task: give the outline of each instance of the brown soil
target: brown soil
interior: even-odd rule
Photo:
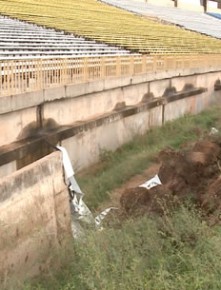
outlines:
[[[152,174],[153,177],[157,173],[162,183],[163,184],[148,190],[139,186],[142,182],[132,187],[128,187],[121,193],[120,200],[121,210],[127,215],[148,213],[158,214],[162,213],[171,206],[176,207],[181,203],[191,200],[200,208],[205,216],[216,216],[215,220],[219,220],[219,212],[221,208],[221,138],[209,136],[205,139],[192,144],[191,148],[183,148],[179,151],[168,149],[161,151],[158,156],[160,163],[159,170]]]
[[[145,170],[140,174],[136,175],[131,178],[120,187],[116,189],[110,193],[110,199],[107,201],[101,204],[97,211],[98,212],[102,211],[104,208],[113,207],[119,208],[120,200],[121,196],[124,192],[127,189],[134,188],[143,183],[147,180],[153,177],[158,171],[160,167],[160,164],[158,163],[154,163],[151,165]]]

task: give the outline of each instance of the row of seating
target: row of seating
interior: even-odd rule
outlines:
[[[166,22],[155,18],[155,13],[153,13],[154,19],[149,18],[131,13],[96,0],[65,0],[61,1],[55,0],[9,0],[11,1],[0,0],[0,13],[32,23],[46,27],[64,31],[73,34],[78,37],[82,36],[87,39],[93,40],[110,45],[118,46],[119,48],[128,49],[134,52],[139,52],[147,54],[182,54],[221,53],[220,40],[197,33],[165,23]],[[33,36],[26,34],[22,41]],[[12,38],[16,39],[16,35],[11,34]],[[142,2],[136,1],[138,7]],[[157,9],[167,9],[158,6]],[[39,38],[44,37],[43,32]],[[124,0],[118,2],[124,2]]]
[[[101,0],[105,3],[110,4],[116,6],[132,12],[147,16],[157,17],[161,19],[180,26],[184,27],[184,28],[212,36],[212,37],[221,38],[221,25],[219,21],[209,16],[212,14],[199,13],[199,12],[180,9],[173,7],[163,7],[157,6],[144,2],[140,2],[133,0]]]
[[[71,57],[82,56],[115,55],[129,54],[130,52],[126,50],[120,49],[117,47],[112,47],[105,44],[96,43],[96,41],[89,41],[81,37],[77,37],[50,29],[46,29],[39,26],[8,18],[9,17],[0,17],[0,59],[5,59],[35,57],[57,57],[64,56]]]

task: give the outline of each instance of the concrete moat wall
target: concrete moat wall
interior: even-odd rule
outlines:
[[[114,150],[138,134],[142,134],[152,127],[161,125],[166,121],[180,117],[187,113],[198,113],[212,104],[220,104],[221,96],[221,70],[215,71],[210,67],[210,71],[195,71],[188,70],[161,72],[136,76],[132,77],[116,78],[88,83],[48,89],[41,91],[5,97],[0,98],[0,177],[5,176],[49,154],[54,150],[49,144],[55,145],[59,144],[64,146],[68,149],[71,159],[76,170],[82,169],[98,161],[101,150]]]
[[[7,285],[17,280],[21,282],[28,277],[41,272],[47,264],[56,251],[60,249],[65,240],[71,233],[70,218],[69,197],[67,189],[64,183],[61,157],[59,152],[56,152],[0,180],[0,280],[0,289],[7,288]]]

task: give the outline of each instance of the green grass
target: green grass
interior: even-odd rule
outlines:
[[[91,209],[96,209],[100,204],[108,199],[111,191],[120,186],[126,181],[133,176],[140,173],[149,166],[160,150],[168,146],[177,149],[181,144],[198,139],[207,132],[212,127],[221,127],[221,124],[219,124],[221,112],[221,108],[213,108],[213,109],[194,116],[188,115],[175,121],[166,123],[163,127],[153,129],[143,136],[138,136],[115,152],[102,152],[101,157],[102,161],[98,170],[91,171],[89,170],[84,174],[77,177],[82,190],[86,193],[85,198],[88,205]]]
[[[62,251],[55,255],[52,269],[48,269],[47,273],[22,287],[23,290],[179,290],[219,290],[221,283],[221,269],[220,265],[221,255],[221,231],[218,226],[211,228],[202,219],[199,211],[188,204],[178,209],[164,210],[164,216],[144,216],[122,221],[117,219],[102,231],[95,232],[88,230],[84,239],[77,241],[71,241]],[[182,144],[204,136],[212,126],[221,129],[220,115],[221,109],[216,108],[195,116],[186,116],[176,121],[167,123],[164,127],[155,129],[125,145],[115,153],[107,152],[102,153],[103,160],[97,170],[89,171],[80,177],[82,189],[87,193],[86,197],[89,205],[95,207],[108,198],[108,193],[115,188],[123,183],[129,178],[147,168],[159,151],[167,145],[177,149]]]
[[[23,289],[42,290],[81,290],[157,290],[219,290],[221,283],[221,269],[220,265],[221,253],[221,233],[220,229],[214,228],[209,228],[201,219],[199,214],[196,210],[183,207],[178,210],[170,214],[166,214],[162,217],[152,218],[145,216],[135,220],[129,220],[123,224],[120,228],[110,228],[100,232],[88,232],[86,238],[82,241],[75,241],[72,248],[72,253],[68,252],[69,260],[68,267],[61,269],[59,276],[52,274],[39,283]]]

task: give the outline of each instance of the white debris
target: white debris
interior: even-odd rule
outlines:
[[[80,188],[74,176],[74,171],[67,151],[64,147],[59,146],[55,147],[62,152],[62,158],[65,174],[67,186],[68,186],[71,198],[71,204],[72,226],[72,233],[74,238],[81,238],[84,234],[84,229],[86,225],[95,229],[100,229],[102,221],[111,210],[116,208],[112,207],[108,208],[101,212],[95,219],[92,213],[83,200],[83,193]]]
[[[100,226],[102,221],[111,210],[115,210],[119,208],[113,207],[109,207],[111,208],[108,208],[101,212],[95,219],[96,226],[100,227],[98,226]]]
[[[67,151],[64,147],[58,146],[55,147],[62,152],[62,158],[65,174],[67,179],[72,178],[70,177],[74,176],[74,172],[69,156]]]
[[[212,127],[210,131],[209,135],[215,135],[219,133],[219,130],[214,127]]]
[[[158,175],[155,175],[154,177],[144,183],[139,186],[139,187],[143,187],[147,189],[150,189],[154,187],[162,184]]]

